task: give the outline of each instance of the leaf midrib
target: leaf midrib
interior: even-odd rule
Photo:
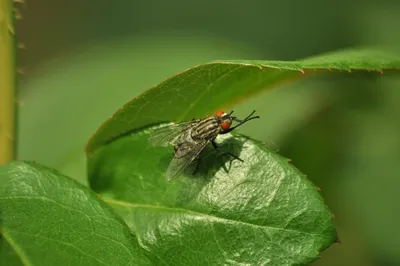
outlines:
[[[266,226],[260,225],[243,221],[233,220],[232,219],[215,216],[210,215],[205,213],[197,212],[192,210],[180,208],[173,208],[148,204],[139,204],[131,203],[124,201],[109,199],[104,198],[103,201],[111,205],[114,205],[131,208],[139,208],[158,209],[166,211],[175,212],[184,212],[195,215],[202,216],[207,218],[216,220],[227,221],[231,223],[237,223],[242,224],[248,226],[259,228],[275,230],[280,230],[308,235],[313,236],[319,236],[324,238],[329,239],[329,236],[321,234],[314,233],[309,233],[302,231],[277,227],[264,225]]]

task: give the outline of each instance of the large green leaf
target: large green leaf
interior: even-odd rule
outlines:
[[[332,70],[345,71],[358,70],[381,71],[391,69],[400,69],[400,58],[393,54],[371,49],[346,50],[292,62],[278,61],[226,61],[214,62],[194,67],[172,77],[142,94],[124,106],[112,117],[103,124],[87,145],[87,151],[90,155],[100,147],[125,134],[160,122],[185,120],[209,114],[219,108],[228,106],[246,97],[283,82],[303,77],[308,73],[312,73],[318,70]]]
[[[166,182],[165,171],[172,157],[171,147],[155,148],[147,144],[151,128],[123,137],[102,148],[88,160],[89,182],[92,188],[120,213],[136,235],[141,246],[153,254],[152,260],[155,265],[289,265],[308,264],[316,259],[319,253],[337,240],[336,233],[332,223],[332,215],[324,203],[315,186],[285,158],[268,150],[262,143],[240,135],[219,137],[217,139],[222,150],[238,154],[245,162],[217,156],[210,146],[205,149],[198,171],[192,176],[193,168],[189,167],[183,176],[171,182]]]
[[[38,164],[26,162],[12,162],[0,167],[0,230],[1,234],[0,245],[0,264],[9,266],[20,265],[150,265],[149,261],[126,225],[113,209],[99,199],[92,191],[72,180]]]

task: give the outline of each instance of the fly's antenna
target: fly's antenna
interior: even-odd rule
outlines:
[[[255,119],[260,118],[260,116],[256,116],[252,117],[252,116],[255,112],[255,109],[251,114],[246,117],[245,119],[241,120],[237,118],[232,116],[231,118],[235,121],[240,123],[233,127],[232,127],[227,130],[220,133],[221,134],[225,134],[230,132],[236,128],[249,121]]]
[[[232,115],[232,120],[237,121],[235,122],[243,123],[256,118],[261,118],[258,116],[252,117],[252,116],[255,112],[255,110],[253,110],[253,112],[245,118],[246,119],[241,120],[236,117],[233,117]]]
[[[232,114],[234,111],[233,110],[228,114],[227,114],[222,117],[221,118],[220,120],[228,118],[232,118],[233,120]]]

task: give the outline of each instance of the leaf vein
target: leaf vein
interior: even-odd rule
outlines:
[[[147,204],[135,204],[127,202],[115,200],[108,199],[104,199],[105,202],[112,205],[116,205],[133,208],[139,208],[158,209],[167,211],[184,212],[189,213],[195,215],[202,216],[210,219],[221,220],[230,222],[234,222],[254,227],[260,227],[264,229],[276,230],[280,230],[288,232],[297,233],[313,236],[319,236],[330,240],[330,237],[326,235],[315,233],[310,233],[302,231],[291,229],[275,227],[268,225],[260,225],[247,222],[243,221],[233,220],[226,218],[214,216],[204,213],[202,213],[186,209],[178,208],[172,208],[168,207],[151,205]]]

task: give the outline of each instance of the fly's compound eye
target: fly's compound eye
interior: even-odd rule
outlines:
[[[225,115],[225,112],[224,112],[220,110],[221,111],[217,111],[215,115],[216,115],[217,118],[220,118]]]
[[[224,121],[220,123],[220,125],[221,129],[225,131],[229,129],[231,125],[232,124],[228,121]]]

